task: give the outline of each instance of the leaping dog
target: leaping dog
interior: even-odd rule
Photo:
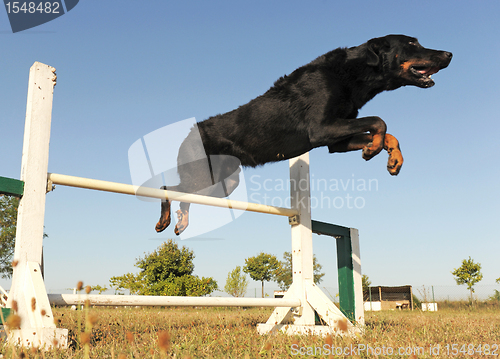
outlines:
[[[220,197],[225,197],[232,193],[239,183],[239,165],[253,167],[296,157],[318,147],[327,146],[330,153],[362,150],[362,157],[368,161],[385,148],[389,156],[387,168],[391,175],[398,175],[404,160],[397,139],[386,132],[387,124],[378,116],[357,118],[359,110],[377,94],[409,85],[427,89],[435,84],[430,76],[449,66],[453,53],[423,48],[416,38],[400,35],[389,35],[384,37],[375,38],[357,47],[335,49],[319,57],[308,64],[277,80],[267,92],[234,110],[224,114],[220,114],[198,123],[180,146],[178,157],[178,171],[181,182],[176,186],[163,186],[162,189]],[[164,200],[161,205],[161,215],[156,227],[157,232],[163,231],[171,222],[170,200]],[[188,225],[189,203],[181,202],[175,232],[178,236]],[[203,149],[206,154],[206,160],[198,160]],[[197,143],[201,135],[202,146]]]

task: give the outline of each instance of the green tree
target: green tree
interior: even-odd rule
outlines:
[[[495,289],[494,292],[495,293],[491,296],[489,298],[490,301],[499,302],[500,302],[500,291],[499,291]]]
[[[455,277],[457,285],[461,285],[466,284],[470,292],[470,296],[471,304],[473,301],[473,294],[474,290],[473,286],[477,283],[482,280],[483,276],[481,272],[481,264],[475,263],[470,256],[468,260],[463,259],[461,267],[451,272]]]
[[[280,266],[278,259],[274,255],[268,254],[261,252],[259,255],[245,259],[245,265],[243,269],[244,272],[249,274],[252,279],[256,281],[261,281],[262,285],[262,298],[264,298],[264,282],[272,280],[274,277],[275,272]]]
[[[278,284],[281,289],[285,291],[289,289],[293,281],[292,264],[292,257],[291,252],[284,252],[283,257],[283,261],[280,261],[280,265],[278,269],[274,272],[274,279]],[[318,284],[322,281],[322,277],[326,274],[321,273],[322,266],[318,262],[315,255],[313,257],[313,269],[314,283]]]
[[[6,195],[0,195],[0,277],[7,279],[11,277],[13,272],[12,263],[15,246],[15,240],[19,199],[15,197]],[[49,236],[45,233],[43,233],[43,239]]]
[[[173,240],[169,239],[168,242],[162,244],[158,249],[142,258],[138,259],[135,266],[141,269],[141,272],[137,274],[128,273],[122,276],[114,277],[110,279],[110,285],[118,290],[128,289],[131,294],[150,295],[183,296],[199,296],[208,295],[218,288],[217,283],[213,278],[200,277],[192,275],[194,268],[193,260],[194,258],[194,252],[183,246],[180,250],[178,246]]]
[[[91,286],[91,290],[94,291],[98,291],[100,295],[101,294],[107,290],[109,289],[107,287],[103,287],[99,285],[94,285],[96,286]]]
[[[500,291],[499,291],[495,289],[494,292],[495,292],[494,295],[489,297],[489,298],[491,301],[495,301],[500,302]],[[500,277],[498,278],[497,278],[495,282],[499,284],[500,284]]]
[[[248,284],[248,280],[246,276],[242,272],[240,266],[237,266],[234,270],[229,273],[225,284],[224,291],[234,297],[243,297],[247,290]]]
[[[109,280],[111,287],[118,291],[125,290],[129,290],[130,294],[134,295],[135,294],[141,294],[141,292],[145,287],[146,285],[143,279],[142,273],[136,274],[130,273],[121,276],[113,277]]]
[[[19,203],[19,199],[15,197],[3,195],[0,195],[0,273],[1,277],[6,279],[12,277],[12,259],[14,253],[17,218],[17,211]]]
[[[371,285],[372,283],[369,279],[369,277],[365,274],[363,274],[362,277],[362,288],[363,292],[368,291],[368,289]]]

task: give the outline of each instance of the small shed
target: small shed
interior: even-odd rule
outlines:
[[[389,287],[383,286],[376,286],[365,288],[363,292],[363,298],[364,302],[380,302],[381,310],[408,309],[413,309],[413,300],[412,285],[406,285],[404,286]]]

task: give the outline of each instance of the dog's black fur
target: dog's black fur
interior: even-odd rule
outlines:
[[[239,162],[244,166],[256,167],[267,163],[289,159],[321,146],[328,146],[330,153],[363,149],[363,159],[369,160],[384,148],[389,152],[388,170],[393,176],[398,174],[402,164],[402,158],[397,140],[386,132],[386,125],[380,117],[357,118],[359,109],[379,93],[408,85],[426,88],[434,85],[431,75],[448,66],[453,55],[449,52],[427,49],[421,46],[415,38],[399,35],[390,35],[372,39],[357,47],[336,49],[321,56],[310,63],[281,78],[264,94],[231,112],[217,115],[197,124],[182,144],[178,154],[180,185],[163,189],[222,197],[230,194],[238,184],[238,170]],[[162,204],[162,215],[156,227],[157,232],[164,230],[170,222],[170,202],[165,200]],[[178,213],[179,219],[175,232],[179,234],[187,225],[189,203],[181,203],[181,209]],[[209,161],[189,161],[199,157],[200,146],[196,146],[196,135],[198,130]],[[225,185],[222,192],[216,184],[221,181]]]

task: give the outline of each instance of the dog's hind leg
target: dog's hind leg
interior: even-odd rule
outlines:
[[[160,218],[158,222],[155,227],[156,232],[160,233],[164,230],[170,225],[171,221],[171,201],[169,200],[162,200],[161,205],[161,213]],[[160,188],[162,189],[166,189],[166,185]]]
[[[230,167],[223,167],[223,170],[214,166],[212,162],[212,168],[218,170],[214,175],[214,179],[215,185],[213,185],[197,192],[198,194],[220,198],[229,196],[239,184],[239,160],[236,164],[236,168]],[[180,235],[185,230],[189,224],[189,211],[190,203],[180,202],[180,209],[176,212],[177,216],[177,223],[174,231],[176,235]]]
[[[180,209],[176,212],[177,216],[177,222],[174,231],[176,235],[180,235],[187,227],[189,223],[189,209],[190,203],[181,202],[180,205]]]
[[[159,233],[163,231],[170,225],[171,221],[171,200],[162,200],[161,205],[161,213],[160,218],[158,222],[155,227],[155,230]],[[180,209],[176,212],[177,216],[177,223],[175,227],[174,231],[176,235],[180,235],[187,227],[189,223],[188,219],[189,213],[189,207],[190,203],[186,203],[182,202],[180,205]],[[166,186],[162,186],[161,189],[167,189]]]

